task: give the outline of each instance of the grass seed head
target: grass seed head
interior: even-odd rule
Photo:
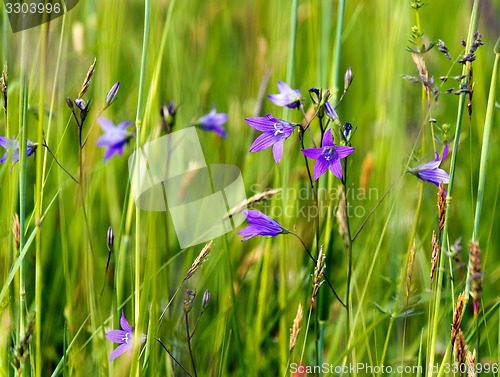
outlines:
[[[299,302],[299,304],[296,316],[293,322],[293,325],[290,331],[290,349],[289,347],[290,353],[291,353],[295,347],[301,327],[301,325],[303,317],[303,310],[301,305]]]
[[[464,336],[462,330],[459,330],[455,342],[455,358],[456,362],[458,365],[461,371],[460,366],[465,363],[466,359],[465,360],[467,350]]]
[[[13,236],[14,234],[14,239],[16,250],[19,250],[20,244],[20,226],[19,217],[17,213],[16,214],[15,212],[12,226]]]
[[[94,58],[94,60],[88,71],[77,98],[80,99],[82,98],[88,89],[90,85],[91,79],[94,73],[96,64],[96,58]]]
[[[430,276],[431,280],[431,286],[432,286],[437,268],[439,253],[440,248],[434,231],[433,230],[432,242],[432,246],[431,267],[431,272]]]
[[[415,240],[414,240],[412,248],[410,252],[410,256],[409,257],[407,270],[406,287],[406,300],[408,300],[410,292],[412,276],[413,274],[413,270],[415,259],[416,247]]]
[[[205,245],[205,246],[197,257],[188,271],[188,272],[184,280],[185,281],[192,277],[205,261],[212,247],[214,241],[210,241],[209,243]]]
[[[312,281],[313,287],[313,291],[311,299],[311,302],[314,303],[317,295],[319,291],[320,286],[324,283],[323,276],[325,268],[325,264],[324,263],[325,259],[325,255],[323,252],[323,246],[321,246],[319,254],[317,259],[317,263],[315,267],[313,276]]]
[[[7,63],[5,63],[2,75],[1,84],[1,89],[3,102],[3,106],[5,114],[7,113],[7,98],[8,78],[8,68]]]
[[[466,355],[467,369],[468,373],[468,377],[476,377],[476,371],[475,373],[476,367],[476,350],[474,349],[472,353],[469,351],[467,351]]]
[[[481,301],[482,289],[482,275],[481,264],[480,251],[478,243],[470,241],[470,266],[471,288],[471,294],[474,299],[474,308],[476,314],[479,308],[479,302]]]
[[[455,307],[453,318],[452,328],[451,333],[451,340],[452,354],[453,352],[454,345],[458,334],[460,327],[465,301],[466,293],[464,292],[459,295],[457,303]]]

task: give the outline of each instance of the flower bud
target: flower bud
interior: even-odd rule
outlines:
[[[106,108],[110,106],[115,99],[118,92],[120,86],[120,82],[118,80],[109,91],[106,98]]]
[[[80,110],[84,111],[86,107],[86,104],[84,100],[80,98],[76,98],[78,99],[75,99],[75,104]]]
[[[207,289],[204,294],[202,302],[202,306],[203,310],[207,309],[208,306],[210,301],[210,293],[208,289]]]
[[[111,249],[114,243],[114,234],[113,230],[111,226],[109,226],[107,234],[107,246],[109,250]]]
[[[352,83],[353,77],[352,71],[350,66],[349,66],[345,74],[344,83],[344,90],[346,91]]]
[[[73,109],[74,105],[73,107],[73,103],[71,99],[72,98],[67,97],[66,100],[66,102],[69,108],[72,109]]]

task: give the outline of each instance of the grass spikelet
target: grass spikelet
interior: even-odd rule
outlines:
[[[96,58],[94,58],[94,60],[88,71],[79,93],[77,97],[79,99],[81,99],[89,88],[91,79],[94,73],[96,64]]]
[[[470,264],[471,290],[471,294],[474,300],[474,309],[476,315],[479,308],[479,302],[481,301],[482,289],[482,275],[481,264],[480,251],[479,246],[477,242],[470,242]]]
[[[325,264],[324,263],[325,259],[325,255],[323,252],[323,246],[321,246],[319,254],[317,259],[317,263],[315,268],[312,280],[313,287],[313,291],[311,299],[311,302],[314,303],[317,295],[319,291],[320,286],[324,283],[323,276],[325,268]]]
[[[301,327],[303,316],[303,310],[301,305],[299,302],[299,304],[296,316],[293,322],[293,326],[290,330],[290,354],[292,353],[295,347]]]
[[[411,279],[412,281],[414,263],[415,259],[416,247],[415,240],[413,243],[408,262],[407,272],[406,283],[406,297],[407,303],[409,297],[411,285]]]
[[[467,369],[468,377],[476,377],[475,367],[476,359],[476,350],[474,349],[472,353],[469,351],[467,351],[466,357]]]
[[[464,292],[459,295],[457,303],[455,307],[453,318],[452,328],[451,333],[451,340],[452,354],[453,352],[454,346],[457,335],[459,331],[463,312],[465,301],[466,293]]]
[[[347,230],[346,207],[346,201],[345,192],[339,186],[338,192],[341,192],[341,194],[336,213],[336,217],[338,222],[339,232],[344,241],[345,249],[347,250],[349,246],[348,234]]]
[[[246,200],[242,202],[238,205],[230,209],[226,215],[224,219],[229,218],[237,214],[246,208],[250,207],[256,203],[267,199],[280,192],[282,188],[267,190],[261,193],[259,193]]]
[[[16,213],[15,212],[12,227],[13,234],[14,236],[15,246],[16,250],[19,250],[20,244],[20,228],[19,215]]]
[[[458,363],[459,370],[464,370],[460,368],[462,364],[464,364],[466,360],[466,345],[464,336],[462,330],[459,330],[455,342],[455,358],[457,365]]]
[[[7,99],[8,79],[8,68],[7,63],[5,63],[2,75],[1,84],[1,88],[3,104],[3,108],[6,115],[7,113]]]
[[[432,287],[434,280],[438,262],[439,252],[439,243],[437,240],[435,232],[433,231],[432,242],[432,246],[431,267],[431,272],[430,276],[431,282],[431,287]]]
[[[438,208],[439,227],[439,231],[440,239],[442,233],[445,221],[446,207],[446,196],[443,184],[442,183],[439,185],[438,194],[438,198],[437,202]]]
[[[213,245],[213,241],[208,242],[197,257],[188,271],[185,278],[184,277],[184,281],[186,281],[191,278],[206,260],[211,249]]]

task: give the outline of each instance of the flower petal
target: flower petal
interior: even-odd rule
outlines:
[[[336,149],[339,158],[344,158],[348,156],[352,153],[354,152],[355,148],[346,146],[337,146]]]
[[[129,324],[124,315],[124,312],[122,308],[122,315],[120,320],[120,324],[123,330],[127,332],[132,332],[133,330],[133,329]]]
[[[256,152],[261,151],[268,148],[279,140],[279,137],[275,136],[271,133],[265,133],[260,135],[253,143],[250,149],[250,152]]]
[[[328,146],[334,146],[332,133],[330,127],[325,133],[322,140],[322,145],[323,147]]]
[[[132,344],[127,344],[126,343],[119,345],[110,355],[109,363],[110,362],[111,362],[117,357],[130,350],[132,346]]]
[[[281,139],[281,140],[274,144],[273,147],[273,154],[276,164],[280,164],[279,163],[282,157],[283,151],[283,149],[284,139]]]
[[[132,125],[132,122],[130,121],[125,121],[120,123],[115,127],[120,129],[122,130],[125,130]]]
[[[322,152],[322,148],[310,148],[308,149],[301,149],[302,153],[307,157],[311,159],[317,159],[321,156]]]
[[[259,131],[266,132],[275,132],[274,123],[276,123],[272,121],[267,117],[270,116],[272,117],[272,114],[268,114],[268,116],[264,117],[257,117],[245,118],[245,120],[248,124],[250,126],[255,129]]]
[[[322,175],[327,171],[330,164],[324,157],[325,156],[320,156],[315,164],[314,169],[314,179],[315,181]]]
[[[439,183],[448,184],[449,182],[449,174],[445,171],[442,169],[437,168],[439,169],[425,170],[418,173],[418,174],[420,178],[426,181],[431,182],[439,186]]]
[[[126,338],[126,331],[118,330],[111,330],[105,334],[105,337],[109,340],[115,343],[124,343],[123,339]]]
[[[447,157],[449,149],[447,143],[443,149],[441,160],[442,162]]]
[[[102,116],[100,116],[97,120],[101,127],[104,132],[109,133],[107,132],[112,133],[116,130],[116,128],[113,122],[106,118]]]
[[[333,161],[332,162],[330,165],[330,169],[331,173],[337,177],[337,178],[342,179],[342,174],[343,174],[342,170],[342,166],[340,160],[341,159],[337,159]]]
[[[277,83],[278,88],[281,94],[282,93],[292,92],[293,90],[288,84],[280,80]]]

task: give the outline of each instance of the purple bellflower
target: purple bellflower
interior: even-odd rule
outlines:
[[[273,146],[273,155],[276,163],[278,164],[282,157],[284,140],[291,136],[293,131],[293,127],[290,123],[273,118],[271,113],[263,117],[245,118],[246,122],[253,128],[264,133],[259,136],[253,143],[250,149],[250,152],[258,152]]]
[[[275,104],[279,106],[285,106],[289,108],[297,108],[301,101],[300,89],[293,89],[286,83],[282,81],[278,81],[278,88],[280,92],[279,94],[272,94],[268,95],[269,100]]]
[[[122,155],[123,153],[124,145],[135,135],[132,133],[127,131],[127,128],[133,123],[129,121],[122,122],[115,126],[109,119],[101,116],[98,121],[102,129],[105,133],[98,138],[96,145],[99,147],[103,147],[107,148],[104,157],[104,162],[111,158],[115,154]]]
[[[322,148],[301,149],[302,153],[309,158],[317,160],[314,167],[314,180],[316,180],[329,169],[334,175],[340,179],[342,179],[342,166],[340,160],[348,156],[354,152],[355,148],[346,146],[336,146],[333,142],[333,137],[330,129],[328,129],[325,134],[322,141]]]
[[[9,153],[12,153],[11,158],[11,162],[15,163],[19,161],[19,155],[20,151],[19,145],[19,141],[14,139],[10,139],[2,136],[0,139],[0,145],[8,151],[2,155],[0,162],[4,163],[7,161]],[[31,156],[35,152],[36,148],[36,144],[31,142],[32,141],[27,140],[27,146],[26,153],[27,157]]]
[[[242,229],[237,235],[246,236],[240,241],[245,241],[257,235],[266,236],[275,236],[279,234],[290,233],[277,222],[268,216],[257,210],[243,210],[242,212],[248,220],[248,226]]]
[[[120,320],[120,325],[123,330],[112,330],[106,333],[105,337],[112,342],[120,344],[115,350],[111,353],[109,361],[110,362],[116,358],[126,352],[128,352],[128,356],[130,356],[130,352],[133,347],[133,328],[129,324],[125,317],[122,308],[122,316]],[[141,344],[143,344],[146,339],[146,335],[142,334],[142,339]]]
[[[339,118],[339,117],[333,106],[331,105],[329,101],[326,101],[324,107],[325,112],[329,118],[330,118],[333,120],[338,120]]]
[[[439,183],[448,184],[449,182],[449,174],[444,170],[439,168],[442,161],[447,157],[448,151],[448,145],[445,145],[443,149],[442,155],[440,160],[438,152],[435,152],[435,159],[427,163],[412,169],[407,170],[421,180],[433,183],[434,184],[439,187]]]
[[[222,125],[227,122],[229,116],[225,113],[216,113],[216,108],[214,104],[212,111],[198,119],[197,123],[201,129],[208,131],[213,131],[218,135],[223,138],[227,138],[228,134]]]

